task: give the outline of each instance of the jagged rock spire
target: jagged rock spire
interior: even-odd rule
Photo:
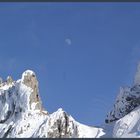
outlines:
[[[140,62],[138,62],[137,69],[134,79],[134,85],[140,85]]]
[[[12,84],[13,80],[11,76],[8,76],[7,79],[7,84]]]
[[[0,84],[4,83],[3,82],[3,80],[0,76]]]
[[[38,81],[36,76],[34,72],[30,70],[26,70],[22,75],[22,79],[21,79],[24,84],[29,87],[33,90],[30,96],[30,105],[31,107],[34,102],[35,104],[34,110],[35,109],[43,110],[42,109],[42,104],[39,96]]]

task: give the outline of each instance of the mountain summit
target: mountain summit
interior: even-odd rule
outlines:
[[[39,94],[38,83],[36,75],[33,71],[29,70],[26,70],[22,75],[21,79],[14,81],[11,76],[8,76],[6,82],[4,82],[1,78],[0,89],[0,137],[12,138],[37,137],[59,138],[63,138],[68,137],[68,138],[75,137],[73,138],[80,137],[99,137],[104,134],[102,128],[97,128],[88,126],[81,124],[76,121],[62,109],[59,109],[55,112],[51,114],[44,110],[42,106],[41,100]]]
[[[108,113],[104,124],[99,127],[89,126],[82,124],[78,122],[71,116],[62,109],[59,109],[55,112],[51,114],[46,110],[43,109],[38,86],[39,86],[38,81],[36,75],[32,70],[26,70],[22,75],[20,80],[14,81],[10,75],[5,82],[1,77],[0,80],[0,138],[31,138],[29,137],[37,138],[94,138],[117,137],[117,138],[124,137],[140,137],[140,64],[139,62],[133,85],[129,87],[121,87],[113,107],[109,113]]]

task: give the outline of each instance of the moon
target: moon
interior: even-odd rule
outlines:
[[[71,39],[70,38],[66,38],[68,39],[65,39],[65,41],[67,45],[71,45],[72,43]]]

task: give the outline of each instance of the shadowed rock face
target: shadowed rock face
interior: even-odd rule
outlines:
[[[30,96],[30,108],[32,104],[32,103],[36,103],[34,110],[35,109],[41,110],[42,109],[42,105],[39,95],[38,83],[37,78],[34,72],[33,72],[29,70],[28,70],[26,71],[22,74],[22,80],[24,84],[28,87],[29,87],[33,90]]]
[[[140,105],[140,87],[138,86],[134,86],[130,88],[126,87],[122,88],[121,86],[119,96],[117,98],[113,108],[109,113],[107,116],[106,120],[104,121],[107,123],[108,123],[118,120],[126,115],[136,108],[136,107]]]
[[[47,137],[50,138],[73,138],[71,137],[75,138],[78,137],[78,131],[77,127],[78,127],[76,123],[75,124],[75,120],[70,117],[66,112],[61,109],[58,109],[58,111],[52,114],[51,113],[50,119],[49,117],[47,124],[48,122],[48,128]]]
[[[136,107],[140,106],[140,62],[137,67],[137,69],[136,73],[134,77],[134,82],[132,86],[128,87],[127,86],[125,87],[121,87],[120,90],[119,94],[116,99],[116,101],[114,105],[112,110],[108,113],[107,118],[105,120],[106,123],[114,122],[114,121],[118,120],[126,115],[136,108]]]

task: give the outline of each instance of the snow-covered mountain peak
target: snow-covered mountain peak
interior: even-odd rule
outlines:
[[[42,110],[42,107],[39,95],[38,84],[38,82],[36,76],[34,72],[27,70],[29,71],[25,71],[22,75],[22,78],[16,81],[13,81],[11,76],[8,76],[6,81],[1,83],[0,86],[0,122],[5,122],[11,119],[14,119],[24,113],[31,111]]]
[[[26,76],[30,75],[31,76],[35,76],[36,78],[36,75],[34,71],[30,70],[27,70],[22,73],[22,77],[21,80],[23,81],[25,77]]]
[[[105,121],[107,123],[109,123],[120,119],[131,112],[133,110],[137,107],[140,106],[140,63],[138,63],[137,70],[135,75],[134,84],[132,86],[128,87],[129,86],[123,87],[121,87],[118,95],[114,104],[113,109],[109,112]]]
[[[51,114],[50,114],[45,110],[42,107],[41,100],[39,96],[39,87],[37,78],[35,72],[34,72],[30,70],[26,70],[22,75],[20,79],[16,81],[12,80],[12,76],[8,76],[6,81],[4,83],[1,79],[0,88],[0,137],[13,137],[11,138],[18,137],[45,137],[60,138],[64,138],[69,137],[67,138],[76,137],[98,137],[104,134],[101,128],[90,127],[79,123],[76,121],[61,108],[60,108],[55,112]],[[86,131],[86,133],[83,132]]]

